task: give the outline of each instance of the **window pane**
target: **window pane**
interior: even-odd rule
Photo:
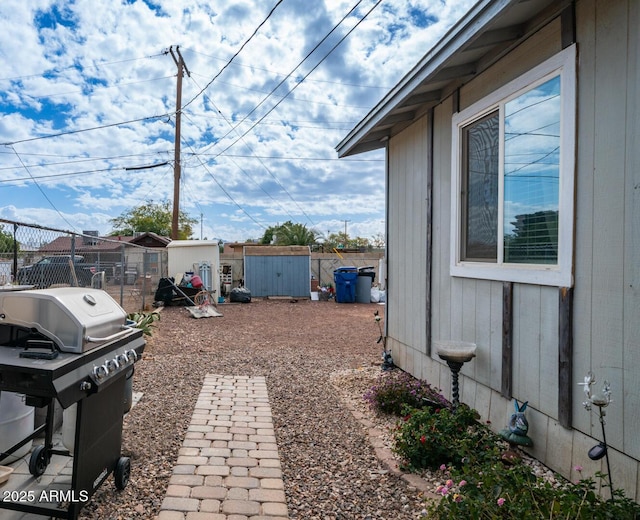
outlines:
[[[557,264],[558,256],[559,169],[560,146],[560,77],[556,77],[505,104],[504,185],[504,262],[515,263]]]
[[[498,215],[498,179],[499,157],[499,116],[496,112],[463,128],[464,176],[463,196],[464,200],[463,207],[465,228],[462,232],[466,235],[462,241],[464,250],[460,253],[463,260],[479,259],[497,261]]]

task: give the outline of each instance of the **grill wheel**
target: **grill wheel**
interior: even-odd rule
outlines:
[[[130,457],[120,457],[116,465],[114,472],[115,487],[119,490],[124,490],[129,480],[131,470]]]
[[[29,463],[29,472],[35,477],[39,477],[45,472],[49,462],[45,446],[39,444],[33,451],[30,458]]]

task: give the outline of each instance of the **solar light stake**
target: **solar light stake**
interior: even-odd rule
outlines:
[[[605,408],[611,403],[611,393],[610,384],[606,379],[603,383],[603,387],[601,393],[593,394],[591,391],[591,387],[596,381],[595,375],[590,370],[585,377],[583,383],[577,383],[583,387],[586,398],[583,404],[586,410],[591,411],[594,405],[598,408],[599,416],[599,420],[601,425],[603,441],[589,450],[588,455],[591,460],[599,460],[603,457],[606,457],[607,471],[611,495],[613,499],[613,485],[607,446],[605,428],[605,422],[604,418],[606,414]]]

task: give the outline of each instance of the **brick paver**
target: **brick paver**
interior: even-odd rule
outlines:
[[[238,518],[254,518],[280,520],[289,519],[270,406],[264,377],[223,376],[209,374],[205,378],[200,394],[164,499],[157,520],[197,520],[206,518],[210,520],[230,520]]]

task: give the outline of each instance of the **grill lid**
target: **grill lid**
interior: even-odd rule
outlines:
[[[0,293],[0,324],[16,325],[36,330],[53,341],[62,352],[81,353],[94,348],[107,341],[127,332],[125,311],[109,294],[102,290],[76,287],[57,288]]]

